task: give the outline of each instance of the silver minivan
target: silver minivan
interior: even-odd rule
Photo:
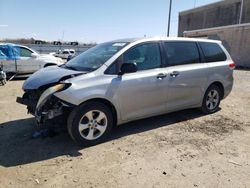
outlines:
[[[200,108],[204,113],[209,114],[217,111],[221,100],[225,98],[232,90],[233,82],[233,71],[235,65],[230,56],[223,46],[220,41],[202,39],[180,38],[163,38],[124,39],[103,43],[89,49],[71,60],[64,65],[58,66],[51,66],[38,71],[28,78],[23,85],[24,94],[22,98],[18,97],[17,102],[27,105],[28,111],[36,117],[37,122],[40,127],[55,123],[60,124],[67,124],[68,131],[73,140],[82,145],[93,145],[101,142],[110,134],[112,127],[131,121],[157,115],[189,108]]]

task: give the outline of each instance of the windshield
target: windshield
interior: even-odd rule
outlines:
[[[127,43],[121,42],[110,42],[106,43],[103,43],[91,48],[67,62],[65,66],[67,67],[65,68],[69,68],[80,71],[92,71],[97,69],[100,67],[109,59],[120,50],[125,46],[127,45]]]

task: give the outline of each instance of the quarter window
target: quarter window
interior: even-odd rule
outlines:
[[[225,54],[224,52],[218,44],[214,43],[205,42],[201,42],[200,45],[204,54],[206,62],[212,62],[225,61],[227,59]]]
[[[189,64],[198,63],[200,62],[199,52],[197,47],[196,43],[192,42],[165,42],[165,47],[167,58],[168,65],[172,66],[179,65]]]
[[[123,63],[136,63],[138,68],[138,70],[145,70],[157,68],[161,67],[161,62],[160,51],[158,43],[146,43],[148,44],[144,44],[140,45],[128,50],[128,51],[124,53],[123,58]]]

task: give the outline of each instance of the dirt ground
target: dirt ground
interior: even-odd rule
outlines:
[[[222,101],[221,110],[214,114],[205,116],[195,109],[187,110],[133,122],[119,127],[115,129],[109,141],[89,148],[80,148],[73,143],[66,132],[52,137],[32,139],[31,136],[35,129],[35,123],[33,117],[27,114],[25,107],[16,103],[15,98],[22,95],[21,87],[24,81],[11,81],[5,86],[0,86],[0,188],[15,187],[68,187],[170,187],[250,187],[250,71],[235,71],[235,84],[232,92],[229,97]]]

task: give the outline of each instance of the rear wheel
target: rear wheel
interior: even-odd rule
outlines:
[[[215,112],[218,111],[219,105],[220,105],[220,101],[222,96],[222,93],[219,87],[215,85],[211,85],[207,90],[205,94],[203,99],[202,110],[205,114],[210,114]]]
[[[97,144],[105,140],[105,139],[109,134],[113,126],[113,118],[111,110],[104,104],[103,103],[95,102],[86,102],[88,103],[84,103],[72,111],[68,119],[68,131],[72,139],[79,144],[83,146],[88,146]]]

